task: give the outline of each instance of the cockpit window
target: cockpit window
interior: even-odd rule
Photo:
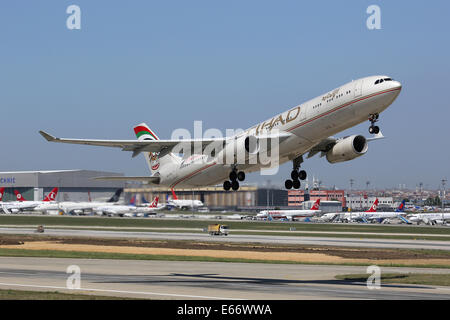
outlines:
[[[379,83],[383,83],[385,81],[382,79],[381,78]]]
[[[376,80],[375,85],[379,84],[380,80]]]
[[[385,78],[384,81],[394,81],[390,78]]]

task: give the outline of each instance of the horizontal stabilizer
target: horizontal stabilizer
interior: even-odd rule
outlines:
[[[119,181],[143,181],[150,182],[155,184],[159,184],[160,180],[160,177],[154,176],[130,176],[126,177],[122,176],[102,176],[93,178],[95,180],[100,180]]]

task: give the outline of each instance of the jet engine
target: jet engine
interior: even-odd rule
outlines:
[[[368,145],[367,141],[365,137],[360,135],[353,135],[337,141],[335,145],[327,152],[326,156],[328,163],[335,163],[347,161],[354,159],[366,153],[368,149]]]
[[[244,161],[248,160],[250,156],[256,156],[259,151],[259,141],[255,136],[251,135],[243,135],[232,141],[229,140],[227,144],[224,148],[217,156],[222,157],[224,162],[227,163],[231,161],[235,163],[240,161]]]

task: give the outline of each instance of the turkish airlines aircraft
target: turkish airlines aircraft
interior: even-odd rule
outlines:
[[[450,220],[450,213],[446,213],[442,212],[443,213],[430,213],[414,214],[407,216],[407,219],[412,222],[416,222],[418,226],[421,222],[431,225],[448,223]]]
[[[149,206],[143,207],[137,207],[133,205],[110,205],[100,206],[93,209],[96,214],[101,215],[107,215],[114,216],[112,215],[125,216],[130,216],[140,214],[150,213],[154,212],[158,210],[157,206],[159,198],[160,197],[156,197]]]
[[[402,84],[384,75],[362,78],[348,83],[279,114],[244,131],[226,138],[170,140],[162,140],[145,124],[137,125],[134,130],[138,140],[102,140],[57,138],[45,132],[39,132],[47,141],[63,143],[113,147],[132,152],[134,157],[143,152],[151,172],[151,176],[129,177],[101,177],[97,179],[118,180],[132,180],[145,181],[170,188],[181,187],[200,187],[222,183],[225,190],[239,190],[239,181],[245,181],[245,174],[292,161],[293,169],[289,178],[284,182],[287,189],[300,188],[300,180],[306,179],[306,171],[299,170],[305,154],[309,158],[320,152],[331,164],[354,159],[365,154],[368,149],[368,141],[384,138],[376,124],[381,113],[393,103],[401,91]],[[377,136],[368,139],[361,135],[354,135],[338,139],[330,136],[369,120],[369,132]],[[195,149],[193,154],[184,152],[184,157],[179,157],[174,150],[179,151],[180,146],[186,150]],[[266,164],[261,157],[270,153],[277,160]]]
[[[107,206],[112,204],[118,202],[118,201],[123,190],[124,189],[120,188],[114,194],[108,201],[100,202],[75,202],[71,201],[55,202],[45,202],[41,203],[33,208],[33,210],[43,213],[52,214],[66,214],[71,213],[82,214],[86,211],[91,211],[95,208],[103,206]]]
[[[322,212],[319,209],[320,203],[320,199],[317,199],[313,206],[308,210],[294,210],[296,209],[290,210],[263,210],[255,216],[258,218],[266,218],[270,217],[274,219],[285,218],[290,220],[294,220],[296,218],[310,217],[318,215]]]
[[[1,209],[6,213],[17,213],[24,210],[34,210],[38,206],[43,204],[47,204],[54,203],[56,196],[58,192],[58,188],[56,186],[44,199],[43,201],[28,201],[15,189],[14,192],[16,196],[16,201],[3,203],[1,205]],[[3,189],[1,193],[3,198]]]
[[[183,210],[199,208],[204,206],[203,202],[201,200],[183,199],[178,199],[173,189],[172,190],[172,195],[173,195],[172,199],[167,198],[167,206],[170,207],[174,207]]]

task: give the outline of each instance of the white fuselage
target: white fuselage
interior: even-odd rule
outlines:
[[[252,135],[256,136],[269,133],[274,129],[291,135],[279,143],[279,165],[305,153],[324,139],[363,122],[367,121],[370,114],[378,114],[385,110],[397,97],[401,89],[401,84],[396,81],[387,81],[375,85],[376,80],[387,76],[373,76],[353,81],[290,109],[252,127],[237,135],[236,139],[243,135]],[[170,187],[197,187],[221,183],[228,178],[230,171],[230,165],[222,164],[215,156],[208,159],[206,155],[193,155],[187,159],[174,161],[162,167],[159,172],[160,180],[159,185]],[[239,170],[250,172],[261,170],[263,166],[259,164],[238,165]]]
[[[450,221],[450,213],[446,213],[442,212],[444,213],[431,213],[415,214],[409,215],[408,214],[407,219],[412,222],[423,222],[427,223],[431,221],[435,222],[438,221]]]
[[[295,218],[309,217],[316,216],[321,214],[321,210],[264,210],[262,211],[256,215],[259,218],[266,218],[270,216],[270,217],[275,219],[280,218],[294,219]]]

